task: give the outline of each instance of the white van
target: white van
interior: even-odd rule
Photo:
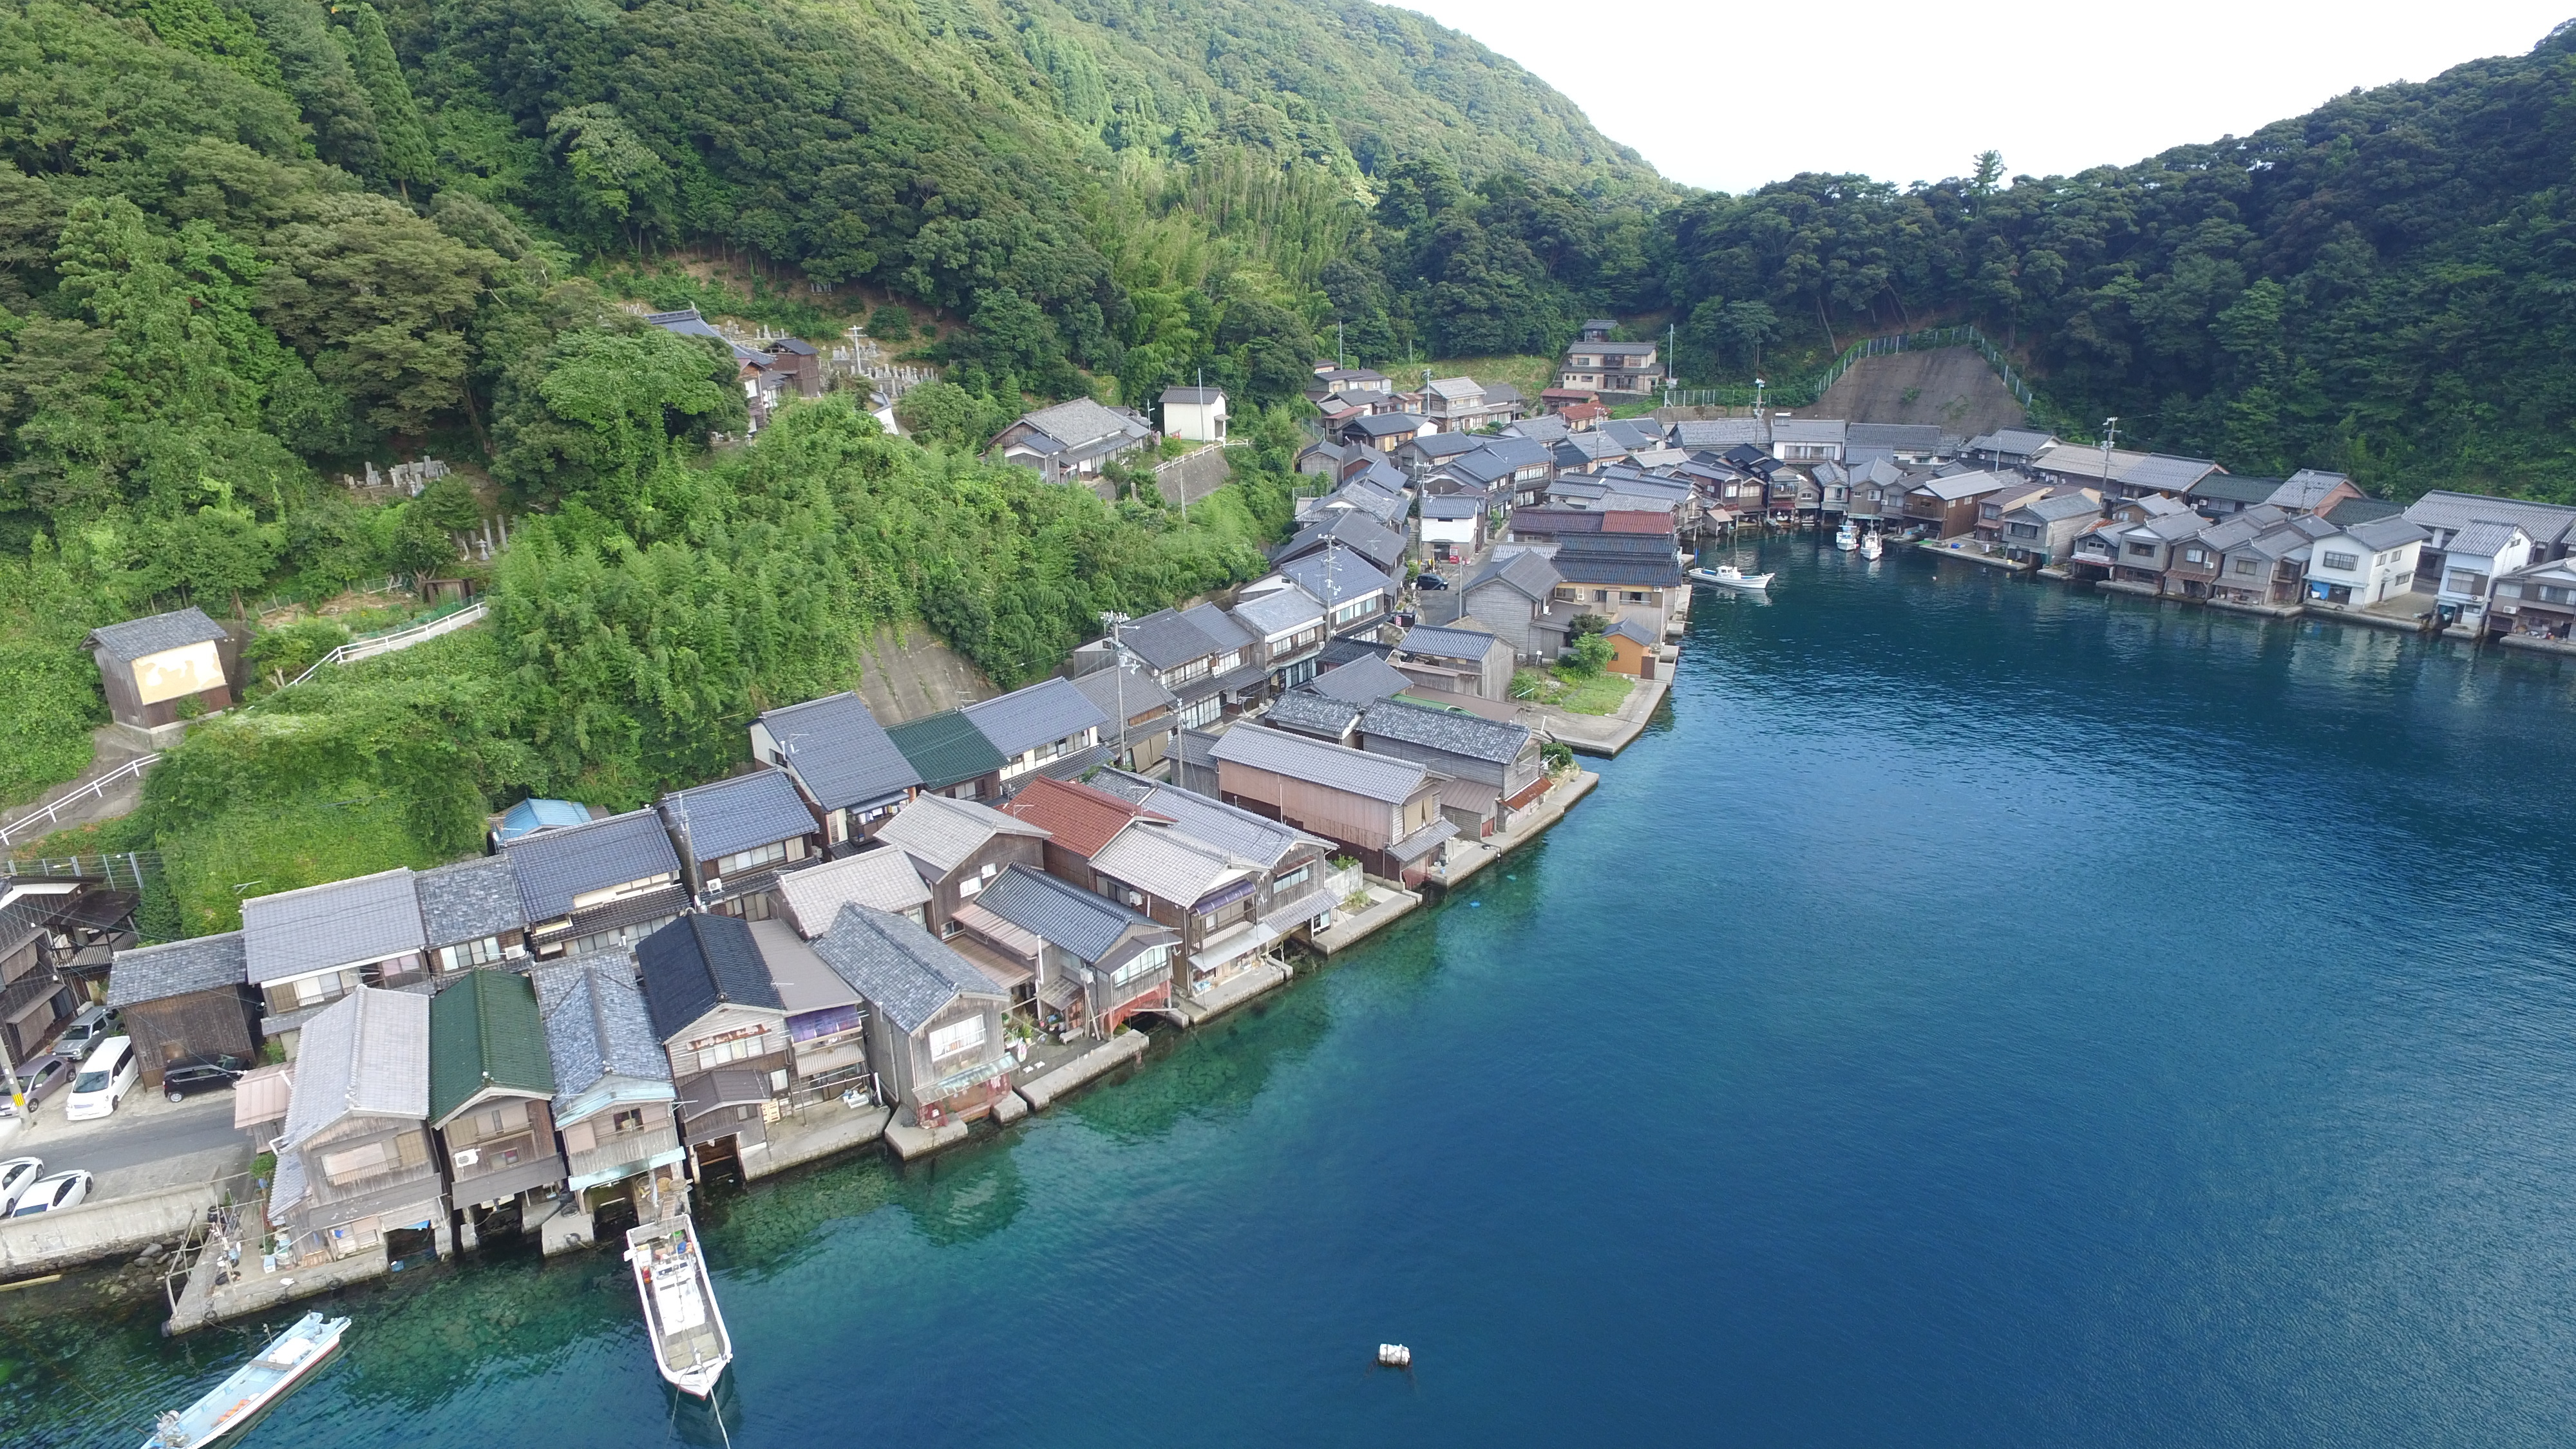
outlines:
[[[111,1115],[122,1097],[139,1082],[139,1061],[129,1038],[121,1035],[105,1039],[90,1053],[65,1100],[65,1121],[84,1120]]]

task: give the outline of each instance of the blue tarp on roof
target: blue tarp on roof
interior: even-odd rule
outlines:
[[[504,814],[496,837],[503,844],[540,831],[586,823],[591,818],[586,806],[563,800],[531,798],[510,807]]]

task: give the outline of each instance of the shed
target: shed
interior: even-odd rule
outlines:
[[[162,742],[161,732],[180,721],[182,702],[193,700],[198,710],[209,712],[230,707],[238,666],[238,648],[227,631],[196,607],[95,628],[85,640],[99,668],[112,719],[118,723],[153,735],[156,743]]]

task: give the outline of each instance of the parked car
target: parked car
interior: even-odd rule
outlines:
[[[1439,591],[1448,589],[1452,586],[1444,577],[1429,572],[1417,576],[1414,582],[1418,589]]]
[[[13,1218],[23,1218],[51,1211],[60,1211],[79,1205],[89,1194],[92,1184],[92,1173],[76,1170],[37,1180],[22,1193],[9,1215]]]
[[[0,1216],[6,1216],[15,1206],[28,1187],[42,1174],[42,1162],[35,1157],[20,1157],[0,1161]]]
[[[66,1087],[76,1074],[73,1061],[51,1054],[32,1058],[17,1067],[17,1075],[31,1115],[42,1100]],[[0,1118],[14,1116],[15,1102],[4,1092],[0,1092]]]
[[[197,1092],[229,1087],[247,1071],[249,1064],[243,1059],[227,1055],[199,1055],[180,1059],[165,1067],[162,1084],[165,1098],[176,1103]]]
[[[100,1042],[119,1031],[115,1015],[104,1006],[93,1004],[82,1008],[59,1033],[51,1049],[55,1054],[74,1062],[81,1061]]]
[[[140,1079],[139,1059],[128,1037],[116,1036],[104,1039],[86,1059],[65,1100],[64,1118],[67,1122],[109,1116]]]

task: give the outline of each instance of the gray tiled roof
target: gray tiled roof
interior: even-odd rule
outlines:
[[[926,906],[933,894],[906,851],[882,846],[789,874],[779,878],[778,894],[791,919],[808,938],[828,930],[842,905],[853,903],[899,915]]]
[[[1421,415],[1406,413],[1387,413],[1367,415],[1351,419],[1342,425],[1342,431],[1373,439],[1381,439],[1394,436],[1412,436],[1429,421]]]
[[[886,734],[863,701],[847,692],[765,712],[759,717],[805,788],[825,811],[886,800],[922,783],[919,775]]]
[[[1436,461],[1476,450],[1480,445],[1479,440],[1469,434],[1454,432],[1444,432],[1419,436],[1404,446],[1427,460]]]
[[[1321,517],[1298,532],[1275,556],[1286,560],[1313,552],[1337,542],[1384,568],[1403,558],[1405,539],[1362,511],[1353,509],[1326,509]]]
[[[2219,473],[2211,473],[2192,484],[2186,495],[2195,500],[2218,500],[2250,506],[2263,504],[2272,499],[2282,486],[2281,479]]]
[[[1419,506],[1420,516],[1427,520],[1446,521],[1462,521],[1476,518],[1486,511],[1487,505],[1482,494],[1453,494],[1427,497],[1422,500]]]
[[[2056,521],[2067,518],[2099,514],[2100,507],[2097,501],[2078,493],[2069,493],[2037,499],[2014,510],[2015,513],[2025,513],[2044,521]]]
[[[116,952],[110,971],[106,1004],[115,1009],[225,987],[239,988],[247,983],[243,933],[238,931]]]
[[[1358,719],[1364,708],[1359,704],[1300,688],[1283,693],[1274,700],[1265,718],[1272,726],[1335,739],[1343,738]]]
[[[1060,740],[1110,723],[1100,710],[1066,679],[1050,678],[996,698],[965,706],[963,712],[1006,760],[1036,746]]]
[[[1545,556],[1524,550],[1492,559],[1461,587],[1462,594],[1499,582],[1535,601],[1544,603],[1565,580]]]
[[[1410,630],[1404,637],[1400,646],[1406,652],[1427,657],[1481,661],[1498,641],[1493,634],[1451,626],[1423,625]]]
[[[2375,551],[2399,548],[2406,544],[2426,541],[2430,536],[2425,529],[2401,516],[2374,520],[2350,526],[2341,531],[2365,547]]]
[[[1224,886],[1241,883],[1251,872],[1251,862],[1231,859],[1222,850],[1174,828],[1142,824],[1119,832],[1090,859],[1094,871],[1168,901],[1190,906]]]
[[[816,832],[819,826],[784,771],[761,769],[744,775],[664,795],[658,806],[665,824],[683,833],[698,860],[707,861]]]
[[[1602,632],[1607,636],[1620,637],[1651,648],[1660,644],[1660,638],[1653,628],[1632,617],[1623,616],[1606,627]]]
[[[1074,448],[1116,437],[1143,437],[1150,429],[1140,421],[1089,399],[1076,399],[1024,414],[1019,421],[1030,425],[1049,438]]]
[[[1232,612],[1238,621],[1265,638],[1295,632],[1321,623],[1327,611],[1321,602],[1301,587],[1292,584],[1240,602]]]
[[[608,1075],[668,1083],[672,1072],[645,999],[620,955],[605,965],[598,958],[546,973],[555,980],[541,983],[541,991],[554,998],[543,1021],[560,1101],[582,1093]]]
[[[909,1037],[961,996],[1002,999],[1002,990],[988,977],[909,918],[845,904],[828,931],[813,942],[814,950],[873,1008]]]
[[[1118,771],[1105,771],[1091,782],[1097,788],[1118,795],[1170,819],[1193,836],[1267,868],[1274,867],[1299,844],[1327,848],[1326,841],[1286,825],[1186,789]]]
[[[1164,404],[1203,405],[1224,400],[1225,395],[1222,389],[1184,386],[1173,386],[1163,390],[1160,399]]]
[[[1117,902],[1038,872],[1014,865],[978,895],[977,904],[1002,919],[1031,932],[1088,963],[1101,959],[1131,927],[1154,924],[1147,918]]]
[[[87,639],[113,659],[128,663],[193,644],[222,640],[227,632],[200,609],[193,606],[176,611],[92,629]]]
[[[2509,545],[2513,537],[2520,529],[2518,524],[2483,518],[2473,522],[2456,533],[2446,544],[2445,552],[2450,555],[2469,555],[2489,558]]]
[[[946,876],[999,833],[1045,838],[1047,831],[985,805],[926,794],[907,803],[880,829],[876,838],[882,846],[892,846],[924,864],[930,877]]]
[[[1393,586],[1386,570],[1358,552],[1335,544],[1281,565],[1277,571],[1327,605],[1336,607],[1375,592],[1389,592]]]
[[[508,855],[497,855],[466,860],[415,874],[414,882],[427,945],[433,948],[493,937],[529,924],[516,871]]]
[[[2518,523],[2538,541],[2554,544],[2576,527],[2576,508],[2565,506],[2434,489],[2405,508],[2404,517],[2428,529],[2458,529],[2482,518]]]
[[[1680,564],[1669,552],[1647,553],[1625,550],[1578,548],[1571,542],[1560,548],[1552,559],[1552,568],[1569,583],[1634,587],[1676,587],[1683,578]]]
[[[1435,817],[1427,826],[1387,846],[1388,853],[1408,863],[1426,856],[1440,843],[1459,834],[1458,826],[1444,815]]]
[[[1930,478],[1916,485],[1914,490],[1926,493],[1945,502],[1956,502],[2011,486],[2013,479],[1990,472],[1967,472]]]
[[[682,915],[636,944],[635,954],[656,1037],[666,1043],[721,1004],[781,1011],[785,1009],[745,920],[735,917],[694,912]]]
[[[1365,705],[1410,688],[1413,682],[1381,656],[1354,660],[1323,672],[1309,686],[1315,693],[1331,698]]]
[[[2117,472],[2117,480],[2124,486],[2184,491],[2202,478],[2217,470],[2217,465],[2210,461],[2162,455],[2150,455],[2143,460]]]
[[[1182,611],[1185,616],[1224,649],[1246,648],[1259,641],[1214,603],[1200,602]]]
[[[1219,762],[1244,765],[1286,778],[1308,782],[1375,800],[1399,805],[1420,789],[1427,772],[1423,766],[1255,725],[1239,725],[1221,737],[1211,755]]]
[[[680,872],[680,863],[657,813],[643,809],[513,840],[502,847],[515,867],[530,922],[547,922],[569,915],[576,896]]]
[[[305,1021],[299,1032],[294,1082],[283,1133],[290,1145],[301,1144],[351,1113],[426,1120],[429,1102],[429,997],[362,986]]]
[[[2038,431],[2006,429],[1976,437],[1967,444],[1967,450],[1977,452],[1991,452],[2014,456],[2033,456],[2058,442],[2053,435]]]
[[[1564,438],[1569,431],[1563,419],[1552,414],[1539,417],[1523,419],[1513,423],[1507,431],[1544,445],[1551,444]]]
[[[1081,676],[1072,682],[1110,721],[1104,728],[1104,736],[1118,736],[1128,721],[1160,709],[1170,709],[1178,704],[1177,697],[1147,672],[1112,667]]]
[[[1473,714],[1390,699],[1377,702],[1362,716],[1360,727],[1363,738],[1386,738],[1485,762],[1508,765],[1522,754],[1533,736],[1529,728],[1518,723],[1492,720]],[[1644,642],[1655,643],[1650,635]]]
[[[1157,672],[1174,668],[1219,651],[1218,644],[1177,611],[1167,608],[1117,627],[1116,638]]]
[[[388,871],[246,900],[242,906],[248,970],[252,981],[263,985],[280,979],[421,950],[426,943],[412,872],[403,866]]]

